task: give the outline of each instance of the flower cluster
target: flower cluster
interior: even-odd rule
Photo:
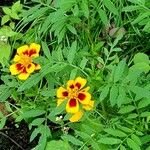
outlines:
[[[91,94],[87,91],[91,88],[89,87],[84,88],[84,87],[86,84],[86,79],[79,77],[78,77],[74,80],[70,80],[67,82],[67,86],[66,90],[64,87],[59,87],[57,91],[57,95],[58,99],[57,102],[57,106],[58,106],[63,102],[66,100],[67,100],[66,108],[66,112],[72,114],[71,118],[69,119],[71,122],[75,122],[79,121],[82,117],[83,115],[83,111],[86,110],[90,110],[92,109],[94,105],[94,101],[91,100]]]
[[[35,70],[39,70],[41,68],[40,65],[33,62],[33,58],[39,57],[40,45],[35,43],[31,43],[30,46],[26,45],[22,46],[17,49],[17,53],[14,58],[13,60],[15,63],[11,65],[9,69],[11,73],[11,75],[18,75],[18,78],[21,80],[26,80],[32,72],[33,73]]]

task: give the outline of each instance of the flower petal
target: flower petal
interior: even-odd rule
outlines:
[[[38,57],[39,56],[39,52],[41,47],[40,45],[35,43],[31,43],[29,49],[29,56],[32,57]]]
[[[87,92],[79,92],[77,98],[78,96],[78,101],[79,99],[80,103],[85,104],[89,104],[89,102],[91,99],[91,94]]]
[[[22,46],[17,49],[17,53],[20,55],[28,55],[28,51],[29,47],[28,45],[23,45],[25,46]]]
[[[90,100],[89,103],[90,104],[84,105],[83,104],[83,108],[86,110],[92,110],[94,106],[94,101]]]
[[[14,62],[19,62],[21,58],[19,55],[15,55],[14,60],[13,58]]]
[[[63,102],[64,102],[65,99],[58,99],[57,102],[57,106],[58,106]]]
[[[57,96],[58,98],[62,98],[63,99],[67,97],[69,93],[68,92],[65,88],[61,87],[59,87],[57,91]]]
[[[74,80],[69,80],[67,83],[67,88],[69,91],[74,89],[75,88],[74,83],[75,83]]]
[[[20,80],[26,80],[29,76],[30,74],[26,72],[23,72],[19,74],[18,77]]]
[[[76,98],[72,98],[68,100],[66,107],[66,111],[69,113],[77,113],[79,110],[79,105],[78,100],[74,99]]]
[[[81,90],[83,92],[88,92],[90,88],[89,86]]]
[[[31,63],[26,67],[26,71],[29,73],[30,73],[34,72],[35,68],[35,65],[32,63]]]
[[[69,118],[70,122],[75,122],[79,121],[82,117],[83,116],[83,112],[81,111],[76,112],[78,113],[73,114],[73,115],[70,119]]]
[[[17,75],[18,74],[23,70],[24,66],[23,65],[18,63],[19,64],[14,64],[9,67],[9,69],[11,73],[11,75]]]
[[[87,80],[83,78],[79,77],[78,76],[75,80],[75,86],[78,90],[79,89],[83,88],[86,84]]]
[[[35,70],[40,70],[41,68],[42,67],[38,64],[35,64],[34,62],[35,68]]]

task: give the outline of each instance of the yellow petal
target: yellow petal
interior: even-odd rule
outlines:
[[[17,49],[17,53],[20,55],[22,55],[23,54],[24,55],[23,53],[27,51],[28,51],[29,48],[28,45],[23,45],[25,46],[22,46]]]
[[[68,92],[65,88],[61,87],[59,87],[57,91],[57,97],[59,98],[63,98],[63,99],[67,97],[68,96]]]
[[[87,92],[79,92],[77,98],[78,96],[78,101],[79,99],[80,103],[85,104],[89,104],[89,102],[91,99],[91,94]]]
[[[35,70],[40,70],[41,68],[41,67],[39,64],[35,64]]]
[[[69,80],[67,83],[67,90],[71,91],[72,90],[75,88],[74,83],[75,83],[74,80]]]
[[[89,103],[90,104],[84,105],[83,104],[83,108],[86,110],[92,110],[94,106],[94,101],[90,100]]]
[[[64,102],[65,99],[58,99],[57,102],[57,106],[58,106],[63,102]]]
[[[19,55],[15,55],[14,60],[13,58],[14,62],[19,62],[21,58],[20,57]]]
[[[77,113],[79,110],[79,105],[78,100],[74,99],[76,98],[72,98],[70,99],[69,99],[67,103],[66,108],[67,113]]]
[[[35,43],[31,43],[29,49],[29,53],[31,57],[38,57],[39,56],[39,52],[41,47],[40,45]]]
[[[35,65],[32,63],[31,63],[26,67],[26,71],[29,73],[30,73],[34,72],[35,68]]]
[[[16,75],[20,73],[20,70],[17,69],[17,64],[14,64],[10,66],[9,69],[11,73],[11,75]]]
[[[78,76],[75,80],[75,86],[79,89],[83,88],[86,84],[87,82],[87,80],[83,78],[79,77]]]
[[[26,80],[28,78],[30,74],[28,73],[20,73],[18,76],[19,79],[22,80]]]
[[[73,114],[73,115],[70,119],[69,118],[70,122],[75,122],[79,121],[82,117],[83,116],[83,112],[81,111],[76,112],[78,113]]]
[[[87,87],[80,91],[84,92],[88,92],[90,88],[89,86]]]

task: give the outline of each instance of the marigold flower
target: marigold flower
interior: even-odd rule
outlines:
[[[92,109],[94,105],[94,101],[91,100],[91,94],[87,91],[91,88],[89,87],[84,88],[84,87],[86,84],[86,79],[79,77],[78,77],[74,80],[70,80],[67,82],[67,86],[66,90],[64,87],[59,87],[57,91],[57,95],[58,99],[57,102],[57,106],[59,106],[65,100],[67,100],[66,108],[66,112],[69,113],[73,114],[71,118],[69,120],[72,122],[76,122],[80,120],[82,118],[83,114],[83,110],[90,110]]]
[[[18,78],[21,80],[26,80],[29,76],[32,73],[36,70],[39,70],[41,68],[40,65],[33,62],[33,58],[39,57],[40,45],[35,43],[31,43],[30,46],[26,45],[22,46],[17,49],[17,53],[14,58],[13,60],[15,63],[16,64],[12,64],[9,69],[11,73],[11,75],[18,75]]]

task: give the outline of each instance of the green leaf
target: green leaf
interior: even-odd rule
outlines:
[[[148,98],[149,100],[150,96],[150,91],[148,89],[141,87],[136,86],[132,86],[128,88],[133,92],[134,93],[135,93],[137,98],[135,99],[139,98],[138,99],[144,98]]]
[[[31,134],[30,138],[30,142],[31,142],[35,139],[36,135],[37,137],[40,132],[40,128],[35,128]]]
[[[110,100],[109,98],[111,106],[115,106],[113,105],[117,104],[118,91],[118,87],[117,86],[113,84],[113,85],[110,90]]]
[[[111,135],[115,136],[116,137],[126,137],[127,135],[127,134],[117,129],[109,128],[105,129],[104,130],[104,131]]]
[[[123,114],[131,112],[134,110],[135,110],[135,106],[131,105],[127,105],[123,107],[119,110],[118,114],[119,113]]]
[[[45,150],[73,150],[68,143],[68,142],[60,140],[58,141],[50,140],[52,141],[47,142],[47,145]]]
[[[65,141],[69,141],[70,142],[74,145],[81,146],[83,145],[83,142],[82,142],[78,139],[73,136],[68,134],[64,134],[61,138]]]
[[[45,118],[37,118],[33,120],[31,124],[33,126],[38,126],[42,124],[45,120]]]
[[[34,109],[32,110],[31,110],[23,112],[23,117],[26,118],[30,118],[40,116],[46,113],[46,111],[44,110],[38,109]]]
[[[149,143],[150,141],[150,135],[144,135],[144,136],[140,138],[142,139],[140,139],[143,145]]]
[[[2,93],[0,95],[0,102],[2,102],[6,100],[7,100],[7,99],[11,94],[12,91],[11,90],[9,87],[6,87]]]
[[[64,101],[64,102],[59,105],[59,106],[54,108],[49,115],[48,117],[51,121],[51,118],[53,118],[57,115],[61,113],[65,110],[65,108],[67,101]]]
[[[149,112],[145,111],[147,112],[142,112],[140,116],[142,117],[146,117],[150,116],[150,112]]]
[[[148,21],[145,26],[144,25],[143,31],[150,33],[150,21]]]
[[[77,35],[77,31],[76,30],[72,25],[68,24],[66,25],[70,32],[76,35]]]
[[[63,39],[65,35],[66,31],[66,28],[64,26],[63,28],[57,35],[58,39],[58,43],[60,43]]]
[[[11,50],[11,46],[9,44],[2,42],[0,42],[0,62],[4,68],[5,65],[4,60],[6,59],[8,61],[10,57]]]
[[[129,12],[141,9],[143,7],[132,5],[128,6],[127,6],[122,9],[122,11],[127,12]]]
[[[130,128],[124,127],[126,126],[117,125],[118,128],[123,131],[127,133],[129,133],[133,132]]]
[[[138,17],[131,23],[134,24],[138,23],[149,16],[150,16],[150,12],[148,11],[149,12],[141,13],[140,13]]]
[[[122,86],[120,86],[119,89],[119,94],[117,99],[117,103],[118,107],[121,107],[122,103],[123,105],[126,99],[126,92],[124,87]]]
[[[2,26],[4,27],[0,28],[0,36],[1,36],[11,37],[17,35],[17,32],[12,31],[12,29],[11,28],[7,26]]]
[[[59,0],[61,1],[57,1],[58,6],[55,7],[60,7],[61,9],[61,11],[62,9],[64,13],[65,12],[69,10],[76,4],[76,0],[66,0],[68,1],[64,0]]]
[[[119,15],[118,11],[114,4],[109,0],[103,0],[103,4],[107,7],[109,11],[115,15]]]
[[[128,119],[133,119],[138,117],[138,114],[134,113],[130,114],[129,114],[127,118]]]
[[[115,70],[114,75],[114,82],[115,82],[119,81],[124,74],[124,69],[125,71],[126,64],[125,60],[123,60],[119,62]]]
[[[108,83],[102,90],[101,94],[100,95],[100,101],[104,100],[107,96],[109,92],[110,86]]]
[[[120,147],[120,150],[126,150],[126,149],[122,144]]]
[[[5,125],[7,118],[6,117],[2,117],[4,118],[0,119],[0,129],[4,129],[3,128]]]
[[[70,64],[72,64],[75,57],[75,56],[77,49],[77,41],[74,41],[72,44],[70,49],[69,50],[68,54],[67,59]]]
[[[9,21],[10,20],[10,16],[9,15],[5,15],[2,17],[1,24],[2,25],[3,25]]]
[[[10,15],[11,18],[18,20],[20,19],[17,13],[16,12],[12,12]]]
[[[131,136],[132,139],[137,145],[142,146],[141,140],[140,139],[137,135],[133,134]]]
[[[97,141],[100,143],[109,145],[113,145],[121,143],[121,140],[116,138],[106,137],[102,138],[99,138],[101,139]]]
[[[42,134],[39,139],[38,144],[34,149],[35,150],[45,150],[47,142],[47,139],[46,134]]]
[[[78,69],[76,68],[75,68],[71,71],[70,78],[70,79],[74,79],[76,77]]]
[[[9,102],[7,100],[5,103],[5,107],[8,112],[13,112],[13,111]]]
[[[45,32],[49,29],[51,24],[51,20],[53,16],[51,12],[49,15],[49,16],[46,17],[44,21],[43,19],[43,23],[40,30],[41,34],[43,32]]]
[[[100,8],[98,10],[99,16],[102,22],[105,26],[108,26],[109,24],[106,12]]]
[[[6,15],[10,15],[12,12],[10,11],[12,10],[7,7],[3,7],[2,9]]]
[[[12,10],[13,12],[17,12],[21,11],[22,7],[22,4],[21,6],[20,1],[15,2],[12,6]]]
[[[80,63],[80,65],[79,65],[82,70],[84,70],[85,67],[88,61],[88,58],[87,60],[84,56]]]
[[[50,60],[51,60],[51,56],[50,51],[46,42],[42,42],[42,48],[46,57]]]
[[[138,53],[134,56],[133,60],[134,64],[141,63],[142,62],[148,64],[150,63],[148,55],[147,55],[143,53]]]
[[[146,106],[150,105],[150,99],[146,98],[143,99],[139,102],[138,107],[139,108],[148,107]]]
[[[81,5],[82,10],[84,15],[87,19],[89,18],[89,14],[88,1],[86,0],[82,0]]]
[[[136,142],[129,138],[128,137],[127,142],[128,146],[133,150],[141,150],[139,146]]]
[[[132,66],[131,69],[137,70],[141,70],[143,72],[148,73],[150,70],[150,65],[143,62],[139,63],[138,63]]]

